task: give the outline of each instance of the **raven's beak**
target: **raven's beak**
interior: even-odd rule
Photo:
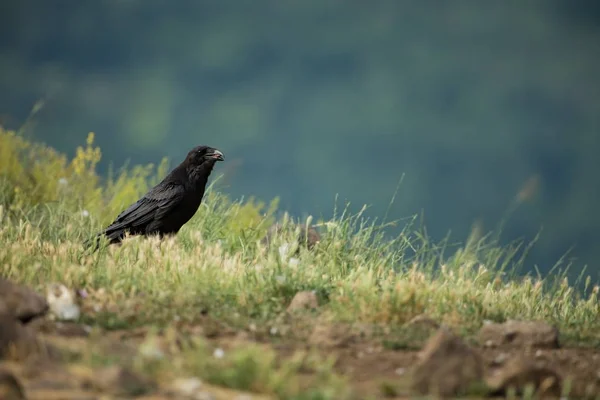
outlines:
[[[212,158],[218,161],[224,161],[223,153],[222,152],[218,150],[214,150],[210,155]]]

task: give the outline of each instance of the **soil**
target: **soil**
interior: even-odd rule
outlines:
[[[284,360],[296,350],[316,347],[322,355],[333,355],[337,360],[334,367],[337,372],[348,378],[348,382],[360,398],[408,398],[415,395],[411,382],[411,375],[421,360],[419,350],[410,348],[389,348],[381,338],[355,335],[344,325],[330,325],[318,329],[319,335],[327,339],[317,343],[311,343],[310,337],[273,340],[247,332],[240,333],[227,329],[217,332],[211,328],[210,343],[225,350],[252,342],[272,347]],[[600,385],[600,353],[599,349],[579,348],[540,348],[519,346],[499,346],[491,348],[484,345],[471,345],[481,356],[485,375],[493,377],[513,360],[525,359],[536,363],[539,368],[547,367],[561,376],[572,378],[571,394],[576,397],[598,394]],[[103,392],[113,392],[108,386],[121,384],[116,377],[104,385],[91,383],[100,374],[100,370],[78,370],[51,358],[43,362],[34,363],[6,361],[0,363],[0,371],[11,372],[20,384],[27,399],[100,399]],[[90,340],[83,326],[46,321],[37,328],[38,336],[60,352],[80,350],[89,345]],[[133,330],[110,331],[103,334],[103,342],[107,351],[122,355],[139,345],[146,332],[144,328]],[[218,387],[202,382],[202,390],[212,395],[214,399],[243,399],[243,392]],[[144,399],[178,398],[159,383],[151,396],[147,394],[135,398]],[[179,327],[182,336],[204,331],[201,325]],[[245,393],[253,399],[265,399],[270,397],[252,393]],[[468,397],[490,397],[494,394],[481,394],[474,392]],[[111,398],[132,398],[125,395],[117,395]],[[438,359],[435,363],[445,363],[444,359]],[[0,395],[3,385],[9,384],[0,382]],[[18,399],[22,397],[5,397]],[[427,367],[435,369],[435,365]]]
[[[251,343],[275,350],[280,364],[299,351],[316,351],[323,359],[333,357],[335,372],[344,377],[358,399],[408,398],[428,394],[450,397],[488,398],[505,397],[513,390],[521,394],[529,383],[544,398],[559,398],[564,391],[577,398],[597,398],[600,394],[600,349],[561,344],[559,330],[541,321],[510,321],[500,324],[486,323],[477,334],[463,339],[455,333],[456,329],[441,325],[427,316],[418,316],[404,326],[395,330],[363,324],[332,323],[314,315],[315,304],[309,292],[304,303],[283,315],[277,329],[253,326],[240,330],[205,315],[192,324],[176,322],[158,332],[155,343],[146,349],[150,328],[141,327],[130,329],[94,331],[84,324],[53,321],[43,298],[29,290],[3,282],[4,290],[0,295],[0,400],[36,399],[45,400],[124,399],[128,398],[149,399],[183,398],[206,399],[266,399],[271,397],[256,393],[246,393],[217,386],[192,378],[144,378],[114,360],[132,359],[139,351],[158,352],[168,360],[195,337],[202,337],[212,349],[221,348],[226,354],[230,349],[247,347]],[[71,358],[88,354],[91,347],[102,355],[102,362],[75,363]],[[308,363],[301,371],[300,384],[309,387],[316,372]],[[194,396],[184,397],[182,391],[193,392]]]

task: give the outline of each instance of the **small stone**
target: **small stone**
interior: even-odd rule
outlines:
[[[480,354],[465,343],[458,337],[446,329],[441,329],[428,340],[419,356],[419,360],[413,372],[413,387],[418,393],[446,397],[453,397],[465,392],[471,385],[482,381],[483,375],[483,361]]]
[[[495,365],[501,365],[508,359],[508,355],[505,353],[500,353],[499,355],[494,358],[493,363]]]
[[[311,309],[316,309],[318,306],[318,301],[317,297],[315,293],[311,291],[303,291],[296,293],[287,309],[288,312],[294,312],[298,310]]]
[[[218,359],[219,359],[223,358],[225,354],[224,350],[220,348],[216,348],[213,353],[213,356]]]
[[[405,374],[405,368],[398,368],[395,370],[395,374],[401,376]]]
[[[76,304],[74,292],[70,290],[65,286],[61,284],[52,284],[48,286],[47,295],[47,301],[53,315],[59,320],[67,321],[72,320],[77,320],[80,315],[80,310],[78,305]]]
[[[190,397],[194,396],[198,392],[202,386],[202,381],[194,376],[190,378],[180,378],[175,380],[172,386],[174,391],[175,391],[180,395]]]
[[[543,355],[543,351],[539,349],[538,349],[535,354],[536,359],[537,358],[541,358]]]

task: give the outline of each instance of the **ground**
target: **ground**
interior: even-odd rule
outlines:
[[[22,334],[19,340],[25,345],[7,352],[0,369],[16,377],[28,399],[84,399],[117,398],[164,399],[171,398],[234,399],[301,398],[348,398],[365,399],[388,398],[413,398],[421,394],[414,382],[425,372],[425,391],[432,389],[432,382],[465,397],[476,398],[507,396],[507,379],[495,384],[494,379],[506,373],[531,380],[513,387],[523,391],[526,383],[543,384],[540,380],[555,375],[560,378],[558,393],[567,390],[576,397],[586,395],[597,396],[600,382],[600,351],[595,348],[561,344],[560,332],[554,326],[541,322],[510,321],[501,324],[488,322],[474,335],[459,336],[451,329],[422,314],[394,330],[373,324],[331,322],[317,315],[310,302],[295,302],[299,309],[288,309],[272,327],[235,327],[204,314],[192,322],[174,321],[159,328],[147,326],[132,328],[99,328],[86,323],[58,321],[41,297],[17,284],[16,289],[4,290],[4,303],[13,305],[20,301],[19,313],[28,313],[27,321],[18,325],[34,334],[37,345],[33,351]],[[481,377],[470,382],[469,373],[460,375],[458,385],[466,384],[465,389],[456,389],[456,372],[468,364],[469,352],[481,358]],[[77,307],[92,314],[94,308],[99,311],[97,294],[86,293],[85,297],[73,298]],[[0,393],[12,384],[0,377]],[[49,297],[56,312],[56,299]],[[53,287],[59,297],[66,295]],[[293,366],[285,373],[285,364]]]
[[[383,233],[392,222],[366,220],[363,209],[355,213],[335,207],[331,220],[293,220],[252,199],[234,201],[210,187],[197,214],[176,236],[164,239],[132,237],[119,246],[106,246],[93,253],[82,244],[165,173],[165,168],[154,175],[138,166],[102,183],[93,170],[101,155],[93,145],[93,134],[71,162],[47,148],[34,148],[16,134],[0,130],[0,300],[0,399],[151,399],[174,398],[207,399],[369,399],[437,396],[458,398],[547,397],[597,398],[600,394],[600,287],[582,273],[580,281],[570,282],[564,270],[554,268],[543,277],[526,260],[527,244],[500,245],[497,234],[484,235],[477,229],[463,242],[431,242],[416,217],[402,222],[401,232],[392,237]]]

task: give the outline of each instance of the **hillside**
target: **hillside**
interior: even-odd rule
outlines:
[[[101,157],[92,133],[73,159],[8,131],[0,130],[0,319],[0,393],[8,399],[19,399],[18,384],[30,399],[123,398],[268,399],[339,399],[404,398],[424,393],[480,397],[509,395],[511,385],[529,398],[528,381],[546,394],[599,395],[597,372],[600,368],[598,290],[582,277],[582,292],[558,272],[545,279],[515,274],[523,262],[514,256],[519,245],[499,247],[492,236],[475,232],[460,246],[431,242],[416,221],[402,222],[402,233],[390,241],[381,236],[382,225],[338,208],[331,221],[278,221],[284,228],[263,241],[275,218],[278,201],[231,200],[211,186],[200,210],[175,238],[163,240],[135,238],[89,255],[81,243],[168,171],[166,160],[158,166],[131,166],[101,180],[94,169]],[[309,248],[296,241],[300,230],[315,224],[321,239]]]

